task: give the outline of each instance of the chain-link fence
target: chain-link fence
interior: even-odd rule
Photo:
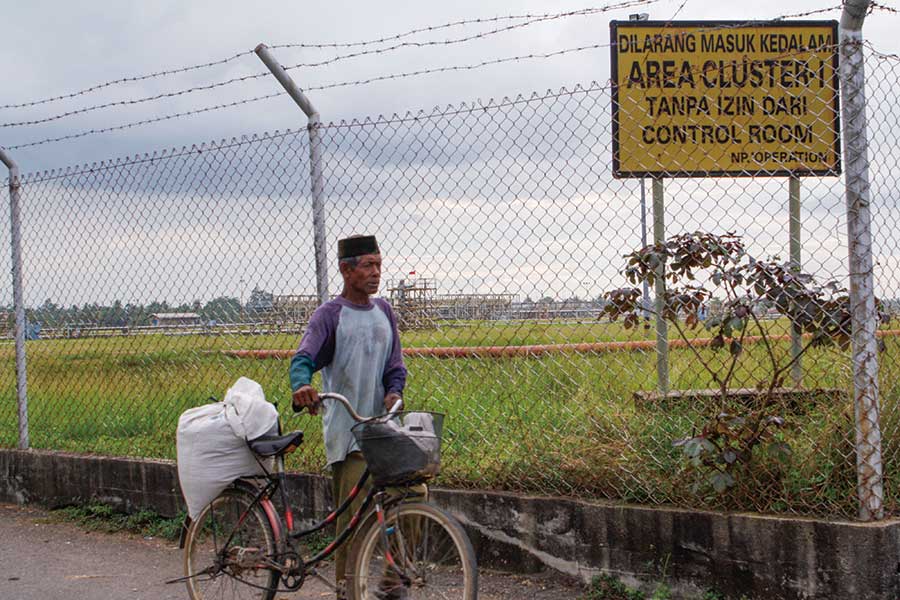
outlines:
[[[400,116],[320,126],[329,293],[342,289],[335,254],[335,240],[358,232],[378,235],[384,259],[381,295],[391,300],[400,318],[409,379],[405,396],[410,406],[448,413],[443,485],[503,489],[657,504],[848,516],[858,514],[855,422],[849,312],[843,288],[849,287],[846,184],[829,151],[840,152],[837,138],[838,104],[802,108],[816,122],[811,129],[756,131],[789,150],[736,177],[614,178],[612,159],[640,161],[648,172],[663,158],[687,171],[737,143],[752,149],[751,129],[779,82],[761,84],[753,102],[725,123],[730,144],[702,138],[667,155],[626,155],[627,135],[663,135],[707,135],[674,128],[683,107],[647,109],[645,124],[632,130],[622,120],[615,145],[611,117],[614,88],[605,83]],[[288,363],[317,300],[308,131],[267,134],[26,176],[21,181],[30,443],[33,448],[172,458],[178,414],[223,393],[239,375],[255,379],[289,417]],[[894,312],[900,297],[896,194],[898,59],[867,50],[865,60],[876,294],[883,314]],[[882,322],[878,357],[886,509],[894,512],[899,487],[900,351],[891,322]],[[0,444],[17,445],[11,281],[2,282],[7,309]],[[306,415],[288,418],[308,435],[292,468],[317,471],[325,465],[320,423]],[[824,173],[791,180],[791,145],[814,155]],[[836,63],[828,60],[812,76],[835,92]],[[661,304],[653,301],[662,268],[668,275]],[[804,97],[797,72],[785,97]],[[672,275],[693,268],[685,288]],[[730,94],[709,90],[710,102]]]

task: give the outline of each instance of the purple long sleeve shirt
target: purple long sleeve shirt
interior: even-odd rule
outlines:
[[[291,362],[290,378],[293,391],[309,383],[314,372],[322,370],[322,391],[339,393],[347,397],[358,413],[365,417],[384,413],[383,399],[388,392],[402,393],[405,386],[407,372],[403,361],[395,316],[389,304],[381,298],[372,299],[366,306],[356,305],[340,296],[318,307],[312,316],[298,349]],[[323,416],[324,435],[328,464],[343,461],[348,453],[358,449],[350,430],[355,423],[343,407],[336,404],[326,403]]]

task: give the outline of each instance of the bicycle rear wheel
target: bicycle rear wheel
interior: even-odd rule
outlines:
[[[253,599],[270,600],[274,598],[279,579],[279,572],[269,567],[278,555],[273,532],[265,514],[258,504],[253,506],[254,496],[245,490],[229,488],[208,505],[192,523],[187,535],[184,551],[184,563],[188,592],[192,600],[249,600]]]
[[[355,543],[349,563],[348,588],[350,600],[444,600],[477,600],[477,568],[471,543],[459,523],[444,511],[425,503],[396,504],[385,515],[386,536],[377,520],[372,518],[368,527],[362,530]],[[397,566],[389,565],[388,552]]]

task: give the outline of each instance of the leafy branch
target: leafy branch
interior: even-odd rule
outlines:
[[[670,323],[714,384],[720,397],[720,409],[703,427],[700,433],[674,442],[694,466],[710,472],[709,482],[716,491],[723,491],[735,483],[734,474],[753,459],[755,449],[766,445],[771,454],[781,459],[790,455],[790,447],[777,440],[776,431],[785,425],[784,417],[772,413],[775,405],[776,390],[784,385],[785,373],[812,347],[835,347],[846,349],[850,342],[850,306],[847,291],[834,280],[819,285],[811,275],[799,272],[794,265],[773,260],[764,261],[751,257],[739,235],[693,232],[674,236],[663,242],[646,246],[625,256],[626,266],[622,272],[630,286],[604,293],[606,304],[601,315],[614,321],[621,318],[626,328],[636,327],[648,310],[642,303],[638,284],[663,282],[661,308],[648,311]],[[772,370],[756,386],[758,393],[747,414],[736,415],[726,412],[729,389],[736,374],[751,324],[757,330]],[[762,324],[760,317],[773,312],[788,320],[791,328],[806,338],[799,351],[787,360],[777,353],[770,329]],[[712,355],[699,352],[698,336],[689,337],[688,332],[700,329],[701,325],[709,334],[709,340],[702,343],[714,351]],[[723,361],[714,358],[720,351],[727,351],[729,360]],[[714,315],[710,308],[714,304],[718,306]]]

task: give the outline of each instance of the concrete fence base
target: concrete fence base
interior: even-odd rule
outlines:
[[[699,598],[705,589],[714,589],[733,598],[892,600],[900,596],[900,522],[892,520],[870,524],[606,504],[501,493],[434,489],[433,501],[454,514],[468,529],[481,566],[520,572],[552,569],[587,580],[597,573],[610,573],[633,585],[664,581],[682,598]],[[108,503],[127,511],[147,509],[172,517],[183,508],[174,462],[0,449],[0,501],[38,504],[52,508],[92,500]],[[330,482],[323,476],[295,474],[290,477],[291,499],[304,521],[323,517],[331,507]]]

